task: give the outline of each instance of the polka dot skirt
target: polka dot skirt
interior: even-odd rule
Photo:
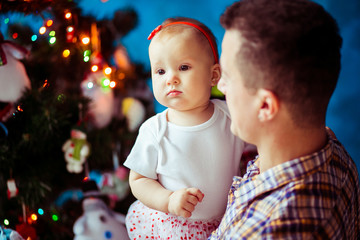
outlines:
[[[129,236],[131,240],[149,239],[168,240],[166,239],[193,240],[200,240],[207,239],[210,234],[218,227],[220,220],[206,221],[188,219],[176,216],[172,214],[165,213],[148,208],[139,201],[135,201],[130,207],[126,217],[126,225]]]

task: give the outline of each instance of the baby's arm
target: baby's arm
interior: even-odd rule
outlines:
[[[161,211],[165,213],[170,213],[187,218],[191,216],[191,214],[194,210],[198,202],[201,202],[204,196],[202,192],[198,189],[194,188],[186,188],[178,190],[174,192],[166,189],[155,179],[148,178],[135,172],[131,170],[130,172],[129,181],[130,185],[133,195],[145,205],[153,209]]]

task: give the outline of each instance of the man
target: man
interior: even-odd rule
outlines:
[[[326,110],[331,96],[336,86],[340,68],[340,50],[342,42],[335,20],[319,5],[307,0],[244,0],[231,5],[221,17],[221,23],[226,30],[222,44],[221,66],[223,75],[217,87],[226,95],[227,102],[232,119],[231,129],[233,133],[245,141],[256,145],[259,153],[258,158],[248,164],[247,173],[242,177],[235,177],[229,193],[227,209],[218,229],[212,233],[209,239],[356,239],[360,237],[359,179],[355,163],[335,136],[325,125]]]

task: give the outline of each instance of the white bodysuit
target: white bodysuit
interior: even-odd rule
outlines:
[[[137,139],[124,165],[129,168],[138,173],[149,178],[156,179],[167,189],[174,191],[179,189],[193,187],[199,188],[204,194],[204,200],[197,204],[192,214],[191,219],[207,220],[221,218],[225,211],[227,202],[227,197],[232,181],[233,176],[239,175],[239,168],[241,156],[245,147],[245,143],[230,132],[230,116],[225,102],[220,100],[211,100],[214,104],[214,112],[211,118],[203,124],[188,127],[178,126],[167,121],[166,116],[166,110],[148,119],[140,128]]]

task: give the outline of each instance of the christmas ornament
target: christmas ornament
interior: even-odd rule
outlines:
[[[74,42],[75,33],[75,29],[74,26],[68,26],[66,29],[66,41],[69,43]]]
[[[114,61],[116,65],[120,69],[124,71],[129,71],[132,65],[129,57],[125,47],[121,45],[118,45],[114,53]]]
[[[132,132],[138,129],[141,124],[145,119],[146,113],[145,108],[142,103],[138,100],[129,96],[122,101],[122,112],[125,117],[127,121],[127,124],[128,130]]]
[[[6,229],[1,226],[0,227],[0,240],[24,240],[22,236],[18,233],[15,231],[11,229]]]
[[[113,172],[108,171],[102,172],[94,170],[90,172],[90,178],[96,182],[100,190],[100,192],[108,196],[110,201],[113,203],[115,203],[122,200],[128,195],[130,190],[128,180],[128,171],[124,166],[120,166]]]
[[[83,215],[74,222],[73,231],[75,235],[74,240],[95,240],[118,239],[125,240],[129,239],[125,225],[125,216],[121,214],[115,212],[108,208],[105,203],[101,200],[97,198],[88,198],[83,200]]]
[[[24,65],[18,60],[23,58],[28,54],[28,50],[12,42],[4,40],[4,39],[0,32],[0,87],[0,102],[2,102],[0,112],[0,121],[6,121],[11,114],[14,109],[12,104],[20,99],[24,91],[31,88],[30,81],[28,77]]]
[[[98,128],[102,128],[107,126],[110,122],[112,118],[113,114],[114,104],[114,94],[112,90],[109,86],[104,85],[104,81],[109,80],[103,73],[102,71],[98,71],[90,74],[85,78],[81,84],[82,94],[87,97],[92,101],[89,104],[89,110],[88,114],[92,123]]]
[[[90,60],[92,65],[97,65],[101,70],[102,68],[105,63],[105,61],[102,55],[99,51],[96,51],[91,55]]]
[[[15,180],[13,179],[9,179],[7,182],[7,186],[8,188],[7,193],[8,199],[9,199],[13,197],[17,196],[18,192],[18,188],[16,187]]]
[[[24,222],[25,223],[23,223],[16,225],[16,230],[21,236],[27,240],[37,240],[37,234],[35,228],[31,226],[31,225]]]
[[[67,164],[66,166],[68,171],[72,173],[78,173],[82,172],[83,168],[82,164],[83,165],[90,153],[90,145],[87,141],[86,139],[87,137],[84,131],[81,127],[76,127],[71,130],[71,138],[64,143],[62,147]]]

